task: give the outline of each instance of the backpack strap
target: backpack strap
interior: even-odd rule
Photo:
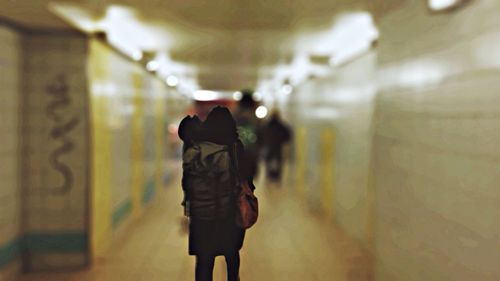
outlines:
[[[240,177],[239,170],[238,155],[237,142],[234,142],[230,147],[230,152],[229,150],[231,164],[232,176],[234,183],[234,191],[233,193],[235,202],[236,202],[236,198],[240,191],[240,187],[242,182],[242,180]]]

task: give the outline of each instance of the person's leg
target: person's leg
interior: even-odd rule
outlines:
[[[237,250],[235,253],[231,254],[226,254],[225,256],[227,267],[227,280],[230,281],[238,281],[239,279],[239,274],[240,258],[239,253]]]
[[[215,257],[211,255],[199,255],[196,257],[196,261],[195,280],[198,281],[212,281],[213,277],[213,272]]]
[[[273,154],[269,157],[268,162],[268,179],[274,182],[277,181],[279,181],[279,177],[280,171],[279,173],[280,165],[279,159],[277,155],[278,154]]]
[[[272,177],[272,158],[270,158],[268,157],[265,162],[266,174],[267,179],[271,179]]]
[[[276,176],[277,180],[281,182],[282,177],[283,161],[283,160],[280,154],[279,156],[278,154],[277,159],[277,174]]]

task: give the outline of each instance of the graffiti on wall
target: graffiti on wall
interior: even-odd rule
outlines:
[[[72,189],[74,182],[74,175],[72,170],[68,163],[63,162],[61,159],[62,156],[68,154],[74,150],[75,146],[74,142],[68,136],[71,131],[73,131],[80,121],[79,116],[71,116],[72,112],[68,110],[71,104],[71,100],[66,74],[59,74],[50,82],[46,88],[46,92],[50,98],[45,110],[47,117],[53,122],[49,132],[50,140],[58,143],[57,147],[50,152],[49,159],[50,167],[62,176],[63,181],[49,188],[55,194],[65,194]]]

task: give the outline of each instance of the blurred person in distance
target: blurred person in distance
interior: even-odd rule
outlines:
[[[278,111],[274,110],[269,119],[262,127],[262,143],[266,168],[266,175],[268,180],[280,182],[281,180],[283,161],[283,148],[290,140],[292,135],[291,130],[282,120]]]
[[[258,104],[254,99],[252,90],[247,89],[242,91],[242,97],[238,104],[234,117],[236,122],[239,136],[245,148],[243,156],[243,165],[241,168],[247,176],[248,175],[252,180],[257,175],[259,158],[262,138],[261,133],[261,124],[255,113]]]

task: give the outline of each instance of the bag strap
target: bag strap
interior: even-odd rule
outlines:
[[[232,146],[232,155],[231,160],[233,163],[233,171],[235,179],[236,184],[238,185],[241,183],[241,179],[239,173],[240,170],[239,169],[238,157],[237,146],[237,142],[234,142]]]

